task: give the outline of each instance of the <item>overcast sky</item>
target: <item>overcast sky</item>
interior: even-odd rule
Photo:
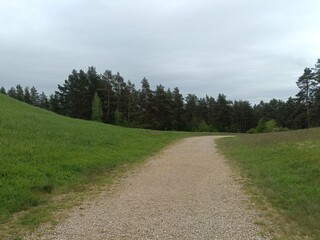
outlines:
[[[305,67],[313,67],[320,55],[320,0],[314,0],[94,0],[0,0],[0,86],[7,88],[20,84],[24,86],[34,86],[40,91],[44,91],[49,95],[57,89],[57,84],[62,84],[74,68],[87,70],[88,66],[96,66],[98,74],[107,69],[119,73],[127,80],[133,81],[138,89],[143,76],[148,79],[153,89],[159,84],[171,89],[177,86],[183,94],[193,93],[200,97],[208,95],[215,97],[220,93],[224,93],[231,100],[248,100],[253,103],[274,98],[286,100],[289,96],[293,96],[298,92],[295,82]]]

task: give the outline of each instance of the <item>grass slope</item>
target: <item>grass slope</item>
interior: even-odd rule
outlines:
[[[308,237],[316,239],[320,239],[320,138],[320,129],[305,130],[266,134],[246,135],[241,135],[234,138],[221,139],[218,144],[226,156],[241,169],[254,185],[258,187],[267,198],[274,208],[279,210],[286,218],[290,222],[295,223],[296,228],[292,229],[288,238],[290,239],[301,234],[301,238]]]
[[[65,117],[22,103],[0,94],[0,217],[0,222],[5,222],[15,213],[45,203],[52,193],[68,191],[86,182],[94,176],[110,171],[120,165],[139,161],[163,147],[171,141],[184,135],[180,133],[168,132],[156,132],[139,129],[130,129],[107,125],[94,122],[78,120]]]

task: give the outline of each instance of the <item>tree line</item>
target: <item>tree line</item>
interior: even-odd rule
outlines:
[[[102,74],[98,74],[95,67],[89,67],[87,71],[79,70],[73,70],[63,84],[59,84],[56,92],[48,97],[43,92],[39,94],[35,87],[23,89],[21,85],[11,88],[7,91],[1,87],[1,92],[19,100],[69,117],[96,121],[129,127],[135,127],[160,130],[195,131],[247,132],[264,132],[273,130],[298,129],[320,126],[320,58],[313,68],[305,68],[302,76],[298,78],[296,83],[299,90],[295,97],[291,97],[286,101],[273,99],[268,102],[261,102],[253,106],[247,101],[239,100],[230,102],[224,94],[220,94],[215,98],[208,96],[199,99],[195,94],[188,94],[184,97],[177,86],[172,90],[158,84],[155,89],[151,89],[148,79],[143,78],[139,90],[133,83],[124,80],[120,73],[113,74],[109,69]]]

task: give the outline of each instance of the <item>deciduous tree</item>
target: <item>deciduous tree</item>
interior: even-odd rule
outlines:
[[[92,104],[92,117],[91,117],[93,121],[102,122],[103,111],[102,110],[102,104],[100,99],[97,93],[97,91],[94,96],[94,98]]]

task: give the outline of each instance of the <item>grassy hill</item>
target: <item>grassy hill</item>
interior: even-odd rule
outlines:
[[[219,145],[225,154],[242,172],[249,179],[248,183],[249,189],[256,193],[256,196],[263,195],[271,205],[275,209],[284,217],[279,225],[287,239],[320,239],[320,128],[313,129],[275,133],[246,135],[240,135],[234,138],[221,139]],[[290,224],[286,231],[286,223]]]
[[[111,171],[121,165],[140,161],[151,154],[159,150],[171,141],[184,135],[183,133],[167,132],[158,132],[139,129],[130,129],[93,122],[73,119],[61,116],[20,102],[0,94],[0,222],[5,223],[14,213],[44,204],[53,193],[62,193],[74,189],[91,180],[97,175]]]

